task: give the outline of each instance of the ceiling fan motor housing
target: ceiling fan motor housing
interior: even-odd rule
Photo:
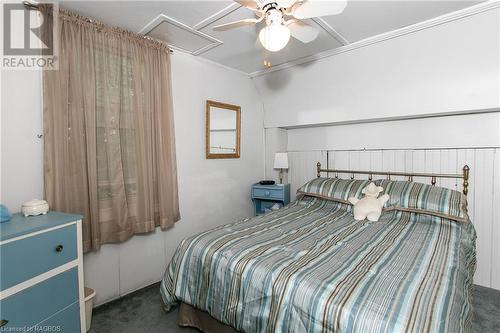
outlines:
[[[255,0],[255,3],[256,2],[258,7],[264,10],[267,10],[274,7],[275,8],[279,7],[275,0]],[[270,8],[265,8],[268,7]]]
[[[267,25],[280,24],[283,22],[283,15],[281,11],[277,9],[271,9],[266,12],[266,23]]]

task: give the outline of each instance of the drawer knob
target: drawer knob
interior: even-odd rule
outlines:
[[[265,196],[270,196],[270,191],[266,191],[265,194]]]
[[[55,251],[58,252],[62,252],[64,247],[62,247],[64,246],[60,244],[56,246]]]
[[[0,319],[0,327],[1,327],[5,326],[8,322],[8,320],[6,320],[2,319],[1,321]]]

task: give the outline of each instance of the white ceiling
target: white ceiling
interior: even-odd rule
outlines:
[[[318,38],[310,43],[304,44],[292,38],[284,50],[274,53],[266,51],[257,40],[258,31],[263,23],[257,26],[243,27],[223,32],[212,30],[213,26],[245,18],[252,18],[253,14],[249,9],[243,8],[231,1],[104,1],[61,1],[60,6],[106,23],[124,28],[135,32],[146,33],[162,22],[161,26],[149,33],[156,38],[163,36],[171,46],[186,49],[195,54],[246,73],[252,73],[264,69],[264,60],[270,60],[273,66],[278,65],[339,47],[347,43],[352,43],[474,5],[482,1],[361,1],[353,0],[349,1],[345,11],[339,15],[306,21],[320,30]],[[169,21],[165,23],[158,15],[165,15]],[[208,38],[200,38],[204,33]],[[183,26],[184,31],[178,29]]]

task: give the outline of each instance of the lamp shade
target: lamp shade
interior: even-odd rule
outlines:
[[[288,169],[288,156],[286,152],[284,153],[277,153],[275,154],[274,167],[276,169]]]

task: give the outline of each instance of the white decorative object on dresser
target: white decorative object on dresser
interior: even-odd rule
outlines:
[[[22,214],[25,216],[34,216],[43,214],[47,214],[49,210],[49,206],[47,202],[47,201],[43,200],[35,199],[23,203],[21,210]]]
[[[2,331],[44,331],[48,328],[55,329],[59,332],[86,332],[83,283],[83,266],[81,216],[56,212],[50,212],[44,215],[26,217],[21,214],[14,214],[10,222],[0,223],[0,254],[1,258],[0,295],[0,325]]]

